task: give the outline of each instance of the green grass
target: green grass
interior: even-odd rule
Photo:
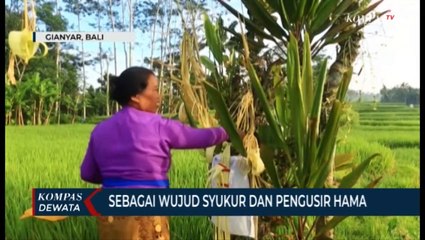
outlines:
[[[375,153],[379,153],[383,156],[373,159],[369,166],[356,186],[360,188],[366,187],[370,182],[381,176],[390,176],[395,170],[395,158],[394,154],[390,149],[375,142],[371,143],[361,138],[350,138],[344,143],[339,144],[336,152],[343,153],[349,153],[353,155],[353,162],[356,166],[368,158]],[[341,177],[349,172],[343,171],[340,173],[336,172],[336,177]]]
[[[377,111],[365,112],[361,112],[361,115],[364,116],[368,116],[385,117],[401,117],[408,116],[413,117],[413,116],[417,117],[419,113],[418,109],[414,111],[401,111],[403,112],[397,111]],[[353,109],[357,111],[356,108],[353,108]]]
[[[195,150],[191,151],[174,151],[172,158],[173,164],[170,173],[171,188],[204,188],[207,181],[206,174],[208,171],[208,164],[205,159],[201,154],[200,151]],[[200,216],[192,217],[187,217],[179,216],[177,217],[171,217],[170,224],[171,238],[178,240],[195,239],[207,239],[211,238],[213,231],[212,224],[208,221],[207,217]]]
[[[367,139],[368,142],[377,142],[383,145],[391,148],[410,147],[419,147],[420,142],[419,141],[419,130],[396,130],[378,131],[373,131],[373,134],[371,134],[371,130],[356,129],[352,131],[350,137],[353,139]]]
[[[379,104],[376,111],[371,110],[371,104],[353,104],[354,109],[359,110],[360,125],[354,126],[348,136],[348,139],[338,146],[338,152],[354,152],[356,157],[353,161],[357,164],[367,156],[374,152],[381,153],[383,157],[373,160],[365,175],[360,180],[357,187],[364,187],[373,179],[380,176],[383,177],[378,186],[381,188],[419,188],[419,166],[420,162],[419,157],[419,112],[417,108],[413,109],[407,107],[403,105],[391,104]],[[419,217],[366,217],[359,216],[355,217],[350,217],[341,223],[335,230],[336,239],[398,239],[402,240],[411,239],[419,239],[420,234]],[[381,122],[381,124],[367,125],[372,122]]]
[[[388,108],[379,108],[379,107],[376,109],[371,108],[355,109],[355,110],[361,114],[364,113],[372,113],[376,112],[387,113],[393,113],[397,112],[397,114],[403,113],[401,114],[412,113],[419,113],[419,109],[417,108],[400,107]]]
[[[31,206],[31,189],[56,187],[61,188],[92,188],[97,186],[80,181],[79,168],[87,146],[88,138],[93,125],[67,125],[69,126],[17,127],[6,127],[6,193],[6,239],[38,239],[42,240],[47,239],[63,240],[74,239],[98,239],[95,218],[87,217],[71,217],[61,222],[46,222],[42,220],[30,219],[19,220],[20,216]],[[205,187],[206,180],[207,164],[199,151],[174,151],[173,156],[173,166],[170,173],[171,187],[176,188],[185,187],[190,188]],[[210,239],[212,229],[207,217],[171,217],[170,226],[173,239]]]
[[[345,240],[353,240],[351,239],[360,240],[407,240],[420,239],[420,234],[419,217],[402,217],[380,216],[379,217],[369,216],[364,217],[360,216],[350,217],[338,225],[335,231],[336,239]]]
[[[419,166],[420,160],[418,147],[407,148],[395,148],[393,151],[395,156],[395,160],[397,167],[392,175],[390,175],[384,178],[381,183],[381,186],[386,186],[394,188],[419,188],[420,186],[419,182],[420,178],[419,173]]]
[[[385,116],[376,116],[371,114],[367,115],[368,114],[363,114],[361,118],[362,120],[366,120],[383,121],[391,121],[403,118],[403,120],[414,120],[418,121],[420,120],[420,116],[418,116],[415,112],[415,115],[409,115],[397,116],[393,115]]]
[[[360,125],[364,125],[381,126],[419,126],[419,121],[417,120],[404,120],[400,121],[394,120],[381,121],[377,120],[360,120]]]
[[[421,126],[379,126],[378,128],[375,126],[365,126],[361,125],[363,126],[356,126],[356,130],[362,130],[370,132],[370,131],[374,131],[381,132],[385,131],[389,132],[394,131],[412,131],[416,134],[417,133],[419,133],[420,127]]]
[[[87,144],[87,140],[92,126],[83,125],[72,126],[25,127],[6,127],[6,191],[10,194],[6,194],[6,239],[97,239],[94,218],[84,217],[76,217],[53,223],[32,219],[19,220],[19,218],[27,208],[31,207],[31,188],[63,187],[76,188],[94,187],[79,180],[79,167]]]
[[[50,187],[91,188],[97,186],[85,183],[79,177],[79,168],[87,146],[88,137],[94,125],[68,125],[64,126],[52,126],[6,127],[6,239],[98,239],[95,219],[90,217],[72,217],[62,221],[53,223],[32,219],[18,220],[24,211],[31,206],[31,189]],[[360,112],[360,120],[365,119],[390,122],[417,121],[416,126],[401,126],[396,124],[375,126],[355,125],[338,147],[338,152],[351,152],[354,156],[354,163],[358,164],[372,154],[378,152],[383,156],[374,160],[356,187],[363,187],[372,180],[379,176],[383,177],[378,187],[387,188],[419,188],[419,114],[417,110],[398,105],[388,105],[380,104],[377,112]],[[359,217],[350,217],[337,226],[335,233],[336,239],[419,239],[419,217]],[[190,188],[205,187],[207,168],[207,164],[199,151],[174,151],[170,174],[171,188]],[[170,223],[172,239],[212,239],[212,226],[206,217],[171,217]],[[368,108],[369,106],[354,104],[353,109]],[[381,112],[386,108],[393,111]],[[405,110],[395,112],[396,108]],[[382,120],[383,117],[392,120]]]

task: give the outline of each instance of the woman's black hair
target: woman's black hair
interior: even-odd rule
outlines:
[[[119,77],[114,76],[110,78],[111,88],[111,99],[116,101],[122,106],[126,105],[130,102],[131,97],[143,91],[147,86],[149,77],[155,73],[151,70],[143,67],[130,67],[123,71]]]

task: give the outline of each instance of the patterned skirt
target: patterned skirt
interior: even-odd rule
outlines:
[[[165,216],[116,216],[112,217],[103,216],[98,218],[99,238],[101,240],[170,240],[169,225],[169,217]]]
[[[102,216],[97,218],[99,233],[99,240],[170,240],[169,225],[169,216]],[[112,179],[103,179],[103,188],[114,188],[118,187],[133,188],[169,188],[169,183],[168,179],[162,180],[134,180]]]

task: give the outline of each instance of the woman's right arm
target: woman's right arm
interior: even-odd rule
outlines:
[[[93,145],[94,143],[93,138],[91,135],[89,142],[87,150],[83,161],[80,168],[80,173],[81,179],[87,182],[98,184],[102,183],[102,177],[98,166],[95,160],[94,153]]]
[[[162,123],[160,129],[161,137],[164,138],[171,148],[178,149],[185,149],[206,148],[215,145],[219,144],[229,139],[229,137],[224,128],[220,127],[214,128],[202,128],[198,129],[185,125],[178,121],[169,119],[162,119]]]

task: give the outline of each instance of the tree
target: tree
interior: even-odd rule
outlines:
[[[381,102],[388,102],[390,101],[390,97],[388,93],[388,90],[384,84],[383,87],[380,91],[381,97]]]
[[[8,119],[7,124],[17,124],[22,125],[27,123],[36,124],[45,124],[49,122],[54,109],[56,108],[58,121],[60,117],[60,110],[65,107],[61,101],[62,97],[68,94],[73,94],[78,91],[78,75],[77,71],[79,58],[69,53],[73,45],[66,44],[62,44],[60,49],[56,43],[47,43],[48,48],[56,51],[51,51],[44,57],[33,60],[25,67],[25,75],[18,71],[20,81],[16,87],[9,86],[6,102],[8,102]],[[58,6],[52,1],[41,1],[36,4],[37,20],[37,26],[39,31],[66,31],[67,27],[67,22],[64,17],[59,14]],[[5,29],[6,35],[13,30],[20,29],[22,22],[20,2],[13,2],[13,6],[6,6],[6,25]],[[9,55],[9,48],[6,44],[6,55]],[[8,59],[6,59],[6,66],[8,66]]]
[[[383,87],[380,91],[381,95],[381,97],[380,101],[383,102],[404,103],[407,105],[411,104],[415,105],[419,104],[419,89],[415,89],[411,87],[408,83],[403,83],[390,89],[387,89],[385,85]]]
[[[41,79],[39,73],[36,72],[26,76],[26,80],[25,82],[28,86],[29,91],[29,95],[33,102],[32,107],[32,124],[35,125],[47,124],[49,120],[50,116],[56,100],[58,96],[58,90],[56,85],[49,79]]]
[[[344,109],[344,100],[352,74],[352,65],[357,57],[362,37],[361,30],[368,22],[359,23],[348,21],[347,15],[366,14],[374,9],[381,2],[371,5],[361,5],[366,2],[329,0],[325,1],[303,1],[299,4],[289,1],[257,1],[241,0],[248,11],[248,16],[244,16],[224,1],[218,1],[242,22],[241,32],[232,31],[232,25],[226,29],[239,44],[232,44],[234,50],[226,49],[222,37],[220,23],[212,24],[206,16],[205,28],[208,47],[212,53],[213,59],[203,58],[198,59],[196,54],[190,55],[195,61],[188,60],[189,69],[196,69],[196,61],[202,61],[203,65],[209,70],[208,82],[201,80],[222,123],[230,134],[233,147],[242,155],[247,156],[246,142],[237,135],[237,120],[227,103],[230,95],[233,102],[241,102],[251,90],[254,98],[252,102],[255,108],[255,116],[245,116],[255,123],[255,137],[259,141],[261,156],[268,173],[262,175],[275,187],[319,188],[330,187],[340,183],[339,187],[353,187],[344,181],[336,183],[333,178],[336,143],[339,121]],[[293,217],[288,219],[293,236],[302,239],[315,235],[319,239],[333,238],[332,226],[345,219],[340,217],[326,218]],[[314,78],[311,59],[318,55],[326,45],[338,45],[337,58],[328,71],[326,61],[320,64],[319,78]],[[260,239],[268,233],[262,230],[272,229],[273,218],[264,218],[260,226]],[[235,67],[234,61],[249,73],[234,73]],[[238,83],[234,88],[225,88],[239,81],[242,74],[246,87]],[[274,43],[275,49],[268,49],[264,43],[266,39]],[[196,79],[204,77],[199,70],[189,76]],[[272,14],[279,14],[280,22],[276,21]],[[377,155],[364,160],[366,165]],[[355,173],[349,173],[345,179],[352,178]],[[184,74],[188,69],[182,67],[182,78]],[[190,109],[190,101],[183,98]],[[249,156],[253,164],[258,161]],[[218,96],[224,97],[224,103]],[[193,83],[198,87],[199,81]]]
[[[96,18],[96,23],[91,23],[90,25],[95,28],[97,28],[97,32],[102,32],[102,25],[101,20],[106,13],[107,15],[107,8],[103,6],[105,5],[99,0],[95,1],[90,1],[90,6],[91,12],[95,12]],[[102,42],[99,41],[98,45],[99,49],[98,55],[94,58],[94,63],[99,65],[100,69],[100,73],[99,74],[100,78],[102,78],[104,73],[103,66],[103,60],[105,59],[108,61],[106,53],[103,51],[102,46]],[[109,116],[110,114],[110,104],[108,100],[105,101],[106,115]],[[108,87],[106,94],[108,97],[109,95],[109,89]]]
[[[76,15],[77,17],[77,27],[79,32],[81,32],[81,18],[86,15],[91,13],[90,12],[87,6],[82,2],[78,0],[63,0],[66,4],[66,10]],[[86,97],[85,99],[86,91],[86,77],[85,66],[86,66],[84,46],[84,41],[81,41],[81,62],[80,66],[82,67],[82,73],[83,83],[82,92],[83,114],[83,119],[86,119]]]
[[[115,31],[115,20],[118,14],[118,12],[117,11],[113,11],[113,8],[112,8],[114,5],[113,0],[109,0],[108,3],[108,14],[110,21],[110,26],[108,23],[107,25],[114,33]],[[113,45],[114,61],[114,75],[117,76],[118,76],[117,67],[117,59],[116,44],[114,41]],[[108,82],[107,87],[107,96],[109,96],[109,79],[108,77],[107,82]],[[118,103],[116,103],[115,106],[115,111],[118,111]],[[109,59],[107,59],[107,66],[109,66]]]
[[[39,20],[46,26],[46,31],[66,31],[67,27],[67,21],[61,16],[60,9],[59,5],[57,0],[55,3],[51,2],[46,2],[41,4],[37,11]],[[54,78],[51,78],[56,82],[56,86],[58,90],[58,95],[56,98],[57,100],[55,104],[55,115],[59,124],[60,120],[61,91],[62,83],[60,75],[61,73],[61,56],[60,58],[61,50],[61,43],[58,42],[54,44],[55,46],[55,55],[56,59],[55,61],[56,65],[55,67],[56,73]],[[65,49],[67,48],[65,44]]]

